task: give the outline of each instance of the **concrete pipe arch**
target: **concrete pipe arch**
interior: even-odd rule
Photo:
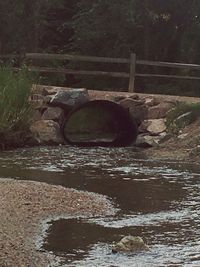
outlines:
[[[136,140],[138,132],[137,129],[137,125],[133,118],[130,115],[128,111],[119,105],[111,101],[103,100],[95,100],[86,103],[72,110],[67,116],[62,126],[62,132],[64,137],[67,142],[73,145],[80,146],[127,146]]]

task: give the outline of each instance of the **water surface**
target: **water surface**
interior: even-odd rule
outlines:
[[[145,159],[143,155],[132,148],[80,148],[65,146],[67,147],[21,149],[14,151],[0,152],[0,177],[5,177],[38,181],[42,181],[52,184],[57,184],[73,188],[104,194],[110,198],[118,209],[116,216],[104,218],[74,219],[63,219],[50,223],[48,233],[44,241],[42,250],[52,251],[55,255],[62,256],[63,262],[60,266],[102,266],[111,267],[148,266],[200,266],[200,186],[200,164],[189,164],[184,162],[160,161]],[[150,252],[135,254],[111,254],[111,242],[118,240],[126,234],[138,235],[144,238],[150,247]]]

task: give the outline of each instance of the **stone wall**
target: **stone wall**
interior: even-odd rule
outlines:
[[[80,89],[64,88],[48,86],[33,86],[31,101],[35,111],[34,113],[33,122],[30,128],[35,140],[39,144],[63,144],[65,143],[60,131],[63,120],[72,109],[89,101],[97,99],[93,91],[92,95],[91,93],[85,89]],[[116,92],[111,93],[113,94],[109,94],[108,100],[113,101],[129,111],[131,115],[138,124],[139,134],[137,139],[134,145],[145,147],[157,145],[165,139],[167,135],[165,122],[167,113],[176,106],[177,102],[176,100],[172,100],[160,101],[155,98],[157,97],[149,96],[143,96],[135,94],[124,94]],[[106,95],[102,95],[102,99],[105,99]]]
[[[33,121],[30,127],[31,132],[33,135],[33,137],[38,144],[45,145],[57,145],[65,143],[60,129],[64,119],[71,110],[76,107],[91,100],[86,89],[78,89],[62,88],[39,86],[34,86],[32,92],[31,101],[34,111]]]

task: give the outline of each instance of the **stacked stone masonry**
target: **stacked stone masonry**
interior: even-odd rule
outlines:
[[[34,85],[33,87],[31,101],[35,111],[30,129],[36,142],[41,145],[50,144],[55,145],[64,144],[65,142],[61,134],[60,130],[63,120],[72,109],[87,102],[97,99],[94,93],[82,88],[78,89]],[[172,101],[161,101],[155,98],[157,97],[144,96],[140,96],[136,94],[126,95],[119,92],[113,92],[112,94],[104,95],[102,99],[112,101],[120,105],[125,109],[127,109],[138,125],[139,133],[138,137],[134,145],[145,147],[158,145],[167,136],[166,129],[166,125],[165,125],[167,113],[176,106],[177,102],[176,100]]]

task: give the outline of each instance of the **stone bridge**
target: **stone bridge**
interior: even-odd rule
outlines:
[[[33,87],[31,101],[35,111],[33,122],[30,128],[35,140],[39,144],[58,144],[69,143],[74,145],[89,146],[97,145],[106,146],[124,146],[132,144],[139,146],[152,146],[156,145],[164,139],[167,135],[165,122],[167,113],[176,106],[178,102],[193,103],[200,102],[200,98],[172,96],[139,94],[122,92],[95,91],[83,89],[76,89],[47,86],[35,85]]]

